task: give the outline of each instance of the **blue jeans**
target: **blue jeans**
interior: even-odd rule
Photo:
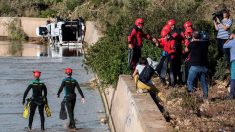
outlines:
[[[230,72],[231,76],[230,87],[230,95],[229,93],[230,98],[234,98],[234,93],[235,95],[234,91],[235,93],[235,61],[232,61],[230,67],[231,67]]]
[[[208,86],[206,80],[206,76],[207,68],[204,66],[191,66],[189,70],[189,73],[187,83],[188,87],[188,91],[191,92],[193,91],[193,82],[197,76],[199,77],[203,91],[203,97],[207,98],[208,96]]]

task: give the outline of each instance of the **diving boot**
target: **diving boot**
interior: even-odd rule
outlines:
[[[76,130],[76,128],[75,123],[71,123],[71,129]]]
[[[41,130],[45,130],[45,129],[44,125],[41,125]]]

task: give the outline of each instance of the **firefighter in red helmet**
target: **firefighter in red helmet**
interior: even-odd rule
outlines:
[[[171,29],[170,33],[171,37],[175,40],[175,49],[174,62],[172,62],[174,66],[173,68],[174,70],[175,80],[175,84],[178,83],[176,84],[181,84],[182,82],[181,64],[182,56],[183,46],[182,48],[182,43],[184,39],[184,38],[183,34],[182,36],[180,31],[177,27],[176,29],[176,21],[173,19],[171,19],[167,21],[166,25],[169,25]]]
[[[129,35],[128,36],[128,64],[132,72],[134,71],[137,64],[141,56],[141,49],[143,45],[142,42],[143,42],[143,38],[156,42],[156,39],[151,37],[149,34],[146,34],[143,32],[144,20],[145,19],[139,18],[135,20],[135,25],[132,29]]]
[[[190,67],[190,62],[189,64],[190,59],[190,55],[189,51],[187,52],[183,51],[183,65],[182,69],[183,73],[182,80],[184,84],[186,84],[188,76],[188,72]],[[192,35],[193,31],[192,26],[193,25],[189,26],[191,24],[186,22],[184,25],[185,31],[183,32],[184,38],[184,42],[183,40],[184,47],[189,47],[187,46],[191,43],[192,39]]]
[[[81,97],[81,102],[84,103],[85,101],[83,93],[77,81],[73,78],[72,77],[72,73],[73,73],[71,68],[66,68],[65,71],[65,75],[66,73],[67,77],[63,79],[62,83],[57,94],[58,98],[60,97],[60,93],[64,90],[65,96],[64,96],[65,106],[66,104],[68,114],[70,119],[69,128],[72,129],[76,129],[74,115],[74,111],[76,100],[76,96],[75,89],[76,87],[78,91],[82,98]]]
[[[184,26],[185,30],[188,28],[192,28],[192,23],[190,21],[186,21],[183,26]]]
[[[31,130],[32,130],[33,116],[34,118],[35,111],[38,106],[41,122],[41,130],[45,130],[44,125],[45,120],[44,115],[44,107],[47,102],[47,89],[45,84],[40,80],[41,72],[37,70],[36,70],[32,72],[35,79],[30,83],[24,93],[22,104],[24,105],[25,103],[25,101],[29,91],[32,89],[32,97],[29,99],[28,99],[30,102],[30,111],[29,120],[28,129]],[[44,94],[41,93],[43,92]]]
[[[175,41],[172,37],[170,33],[172,31],[169,28],[169,24],[168,27],[166,26],[165,25],[161,31],[161,36],[162,38],[157,41],[156,45],[161,48],[163,48],[163,53],[162,51],[161,58],[159,64],[156,69],[158,73],[160,76],[161,81],[165,84],[166,83],[165,80],[167,72],[168,63],[170,63],[170,72],[169,76],[170,80],[170,85],[174,87],[175,83],[175,73],[173,65],[175,60],[175,51],[176,53],[175,46]]]
[[[175,27],[176,21],[173,19],[171,19],[167,21],[167,26],[168,24],[171,28],[172,31]]]

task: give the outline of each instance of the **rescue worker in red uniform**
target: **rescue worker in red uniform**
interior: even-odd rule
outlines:
[[[183,83],[186,83],[187,81],[189,68],[190,68],[189,62],[190,58],[189,52],[184,52],[183,50],[183,68],[182,66],[183,74],[183,78],[182,76],[183,80]],[[183,42],[184,46],[184,47],[188,47],[188,46],[190,43],[192,39],[192,35],[193,31],[192,28],[187,28],[183,34],[185,38]]]
[[[168,63],[170,63],[170,72],[169,77],[170,81],[170,85],[174,87],[176,78],[176,73],[174,65],[175,61],[175,55],[176,51],[175,46],[175,41],[171,35],[170,34],[171,29],[169,28],[169,24],[168,26],[164,26],[164,27],[161,32],[161,34],[162,38],[157,40],[156,46],[157,46],[164,49],[163,50],[159,64],[157,68],[157,71],[160,76],[162,82],[165,83],[165,79],[167,72]]]
[[[128,64],[132,72],[133,72],[138,62],[141,57],[141,49],[143,45],[142,43],[143,39],[144,38],[156,42],[156,39],[151,37],[149,34],[146,34],[143,32],[144,20],[145,19],[139,18],[137,20],[136,18],[134,29],[133,27],[128,37]]]
[[[181,84],[182,82],[182,77],[181,68],[182,62],[181,64],[182,60],[182,52],[183,50],[182,43],[184,39],[184,36],[181,35],[180,30],[178,30],[175,26],[176,23],[174,19],[171,19],[167,21],[166,25],[169,25],[171,30],[170,33],[172,37],[175,41],[175,52],[174,59],[175,61],[173,62],[174,68],[173,66],[175,77],[175,84],[178,83],[176,84]]]
[[[187,28],[191,28],[192,30],[192,23],[190,21],[186,21],[183,26],[184,26],[185,31]]]

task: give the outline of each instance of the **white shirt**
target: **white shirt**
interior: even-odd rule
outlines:
[[[145,66],[146,65],[142,65],[138,64],[136,67],[137,70],[139,75],[140,75],[143,70]]]

